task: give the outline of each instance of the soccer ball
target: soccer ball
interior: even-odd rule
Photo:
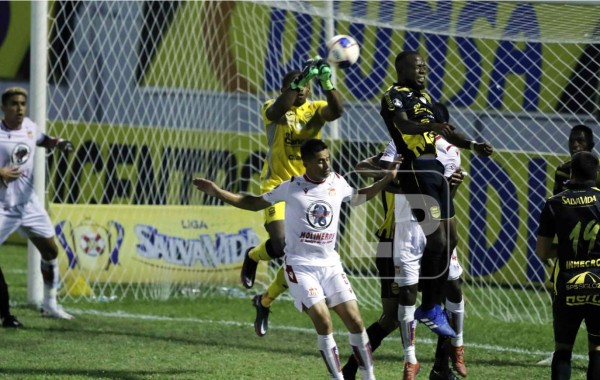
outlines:
[[[359,45],[353,37],[346,35],[336,35],[326,44],[328,52],[327,61],[330,65],[337,66],[341,68],[346,68],[356,63],[359,57],[360,53]]]

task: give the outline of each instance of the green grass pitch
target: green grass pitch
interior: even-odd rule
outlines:
[[[0,329],[0,379],[114,379],[131,380],[154,379],[327,379],[326,369],[316,347],[316,336],[308,317],[298,312],[288,300],[275,302],[271,316],[271,327],[266,337],[258,338],[253,330],[254,311],[249,300],[254,293],[249,291],[246,298],[219,296],[200,297],[193,299],[179,298],[167,301],[144,301],[126,300],[100,303],[84,301],[63,303],[66,309],[78,317],[73,321],[52,320],[41,317],[37,311],[26,305],[26,249],[22,246],[3,246],[0,250],[0,263],[6,275],[14,305],[12,311],[27,328],[20,330]],[[511,323],[490,319],[483,319],[467,314],[465,331],[466,361],[469,372],[468,379],[549,379],[550,365],[536,364],[550,356],[553,345],[551,324]],[[394,334],[374,353],[377,379],[399,379],[402,372],[402,352],[399,334]],[[419,378],[427,379],[433,360],[435,335],[420,325],[417,332],[417,356],[423,366]],[[584,379],[587,362],[587,346],[585,332],[582,328],[578,337],[574,355],[572,379]],[[343,363],[349,355],[348,338],[337,315],[334,320],[337,341]],[[362,310],[366,326],[378,318],[378,310]]]

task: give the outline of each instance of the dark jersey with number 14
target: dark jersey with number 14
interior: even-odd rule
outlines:
[[[595,187],[568,185],[568,189],[548,199],[541,213],[538,235],[550,238],[558,237],[558,261],[554,274],[554,293],[560,299],[565,301],[566,305],[582,305],[587,304],[600,305],[600,230],[600,189]]]

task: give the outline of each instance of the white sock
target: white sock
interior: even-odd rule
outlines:
[[[47,261],[41,258],[41,270],[44,283],[44,304],[52,308],[57,308],[57,292],[59,285],[59,278],[58,259],[55,259]]]
[[[458,303],[454,303],[446,300],[445,305],[446,310],[450,324],[454,329],[456,334],[456,338],[451,338],[451,344],[455,347],[463,346],[464,342],[463,341],[464,312],[464,300]]]
[[[415,309],[416,309],[415,305],[409,306],[398,305],[398,320],[404,352],[404,362],[417,363],[415,350],[416,338],[415,334],[416,332],[416,321],[414,317]]]
[[[351,333],[349,336],[349,341],[353,354],[357,361],[363,380],[370,380],[374,379],[372,352],[368,336],[365,329],[363,329],[362,333]]]
[[[318,347],[332,379],[343,379],[339,357],[338,349],[332,333],[327,335],[318,335]]]

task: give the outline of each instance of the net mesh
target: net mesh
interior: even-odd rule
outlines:
[[[62,224],[63,250],[86,244],[88,257],[95,233],[113,251],[121,235],[113,223],[98,224],[95,220],[117,221],[117,213],[130,213],[143,222],[147,206],[221,205],[218,201],[191,191],[190,182],[195,175],[210,178],[229,190],[259,194],[259,175],[266,146],[260,111],[262,102],[277,95],[283,75],[317,53],[325,57],[324,44],[332,34],[350,34],[362,45],[359,64],[336,72],[335,84],[344,99],[345,115],[323,131],[334,156],[334,168],[357,185],[367,183],[351,170],[357,162],[380,151],[389,138],[378,113],[381,94],[395,79],[393,61],[398,51],[418,50],[429,66],[427,91],[449,107],[451,122],[476,140],[491,142],[496,152],[491,160],[463,153],[463,168],[470,173],[455,199],[459,229],[459,259],[465,269],[464,291],[470,313],[508,320],[547,321],[551,315],[546,279],[550,268],[534,256],[537,222],[544,199],[550,194],[555,166],[568,158],[567,141],[571,126],[585,123],[597,133],[598,79],[600,64],[600,9],[595,2],[568,2],[354,1],[194,2],[160,1],[137,2],[55,1],[50,8],[48,111],[49,131],[74,141],[78,150],[68,157],[56,154],[49,162],[48,194],[52,219]],[[99,294],[112,297],[130,293],[138,297],[160,298],[216,286],[233,287],[237,282],[217,274],[204,281],[179,281],[170,270],[124,274],[117,278],[107,268],[119,264],[109,259],[92,261],[85,273],[70,261],[65,277],[93,288],[93,293],[67,293],[76,300]],[[379,308],[379,287],[373,261],[376,242],[374,231],[383,218],[377,200],[354,209],[344,208],[339,249],[364,307]],[[85,220],[78,205],[99,205]],[[323,97],[315,86],[312,98]],[[268,283],[266,276],[257,287]]]

